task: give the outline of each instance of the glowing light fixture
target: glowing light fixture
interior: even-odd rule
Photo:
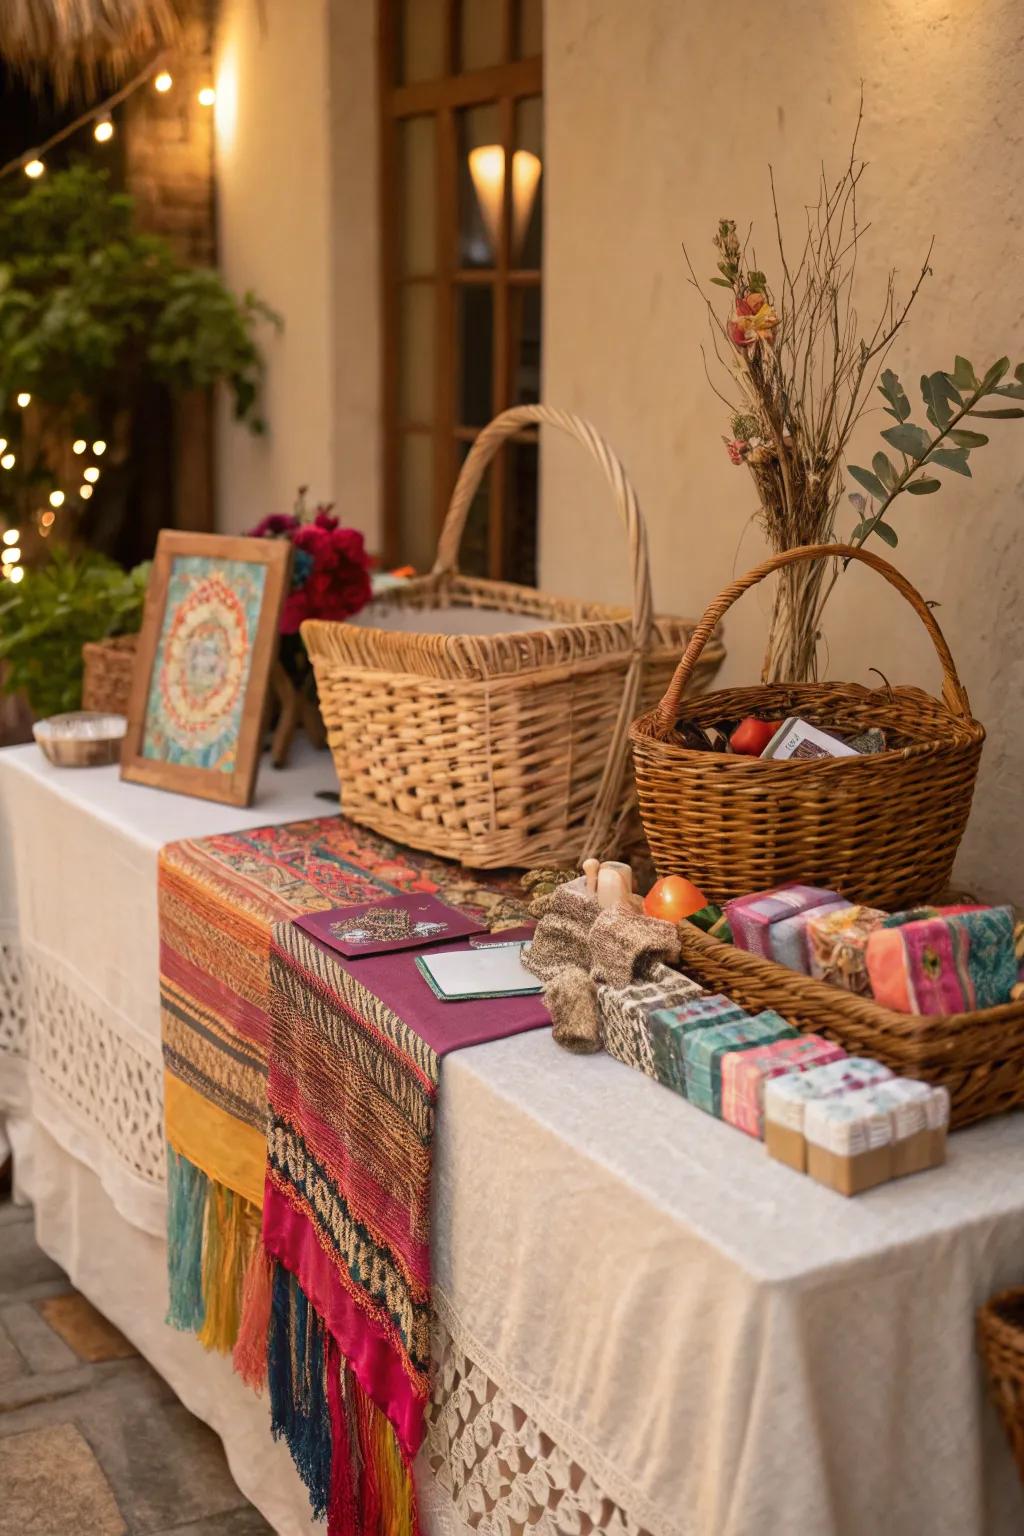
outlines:
[[[16,545],[12,545],[4,548],[0,556],[0,561],[4,564],[15,564],[21,561],[21,549]]]
[[[51,511],[46,511],[41,514],[40,521],[42,528],[49,529],[55,521],[55,514]]]
[[[16,461],[14,452],[6,452],[0,459],[0,468],[7,470],[11,469],[14,465]]]
[[[173,84],[173,78],[168,70],[162,70],[154,77],[154,87],[159,93],[163,94],[169,91]]]
[[[23,579],[24,573],[24,567],[19,565],[9,570],[9,580],[14,583],[18,583]]]
[[[79,438],[73,444],[73,452],[77,455],[83,454],[88,446],[86,440]]]
[[[19,541],[19,531],[15,528],[8,528],[3,532],[2,541],[5,546],[16,545]]]
[[[468,158],[470,174],[492,250],[496,252],[499,244],[505,173],[505,152],[501,145],[487,145],[470,150]],[[542,168],[540,159],[529,151],[517,150],[512,154],[512,206],[511,259],[514,265],[518,260],[532,215]]]
[[[197,99],[200,105],[208,108],[214,106],[216,99],[216,92],[213,86],[207,85],[199,90]]]
[[[101,439],[96,441],[92,445],[92,450],[95,455],[100,456],[107,450],[107,442]]]
[[[93,135],[96,141],[102,144],[107,142],[114,136],[114,125],[110,114],[105,114],[97,119],[93,129]]]
[[[30,393],[25,391],[17,393],[16,402],[21,409],[27,407],[30,403],[32,398]]]
[[[93,487],[89,484],[84,484],[79,487],[79,495],[81,499],[86,500],[90,499],[93,493]]]
[[[100,471],[98,467],[94,466],[89,466],[83,472],[83,479],[93,485],[100,477]]]
[[[62,506],[66,497],[62,490],[57,489],[51,492],[49,496],[49,500],[51,507],[58,508]]]
[[[45,170],[45,166],[42,160],[35,156],[26,161],[23,168],[26,175],[31,179],[35,180],[42,176]]]

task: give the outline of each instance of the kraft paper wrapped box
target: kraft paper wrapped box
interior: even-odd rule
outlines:
[[[812,1178],[847,1196],[863,1192],[889,1180],[893,1175],[893,1122],[887,1108],[875,1102],[872,1088],[857,1092],[816,1099],[807,1103],[804,1121],[804,1133],[807,1145],[807,1172]]]
[[[847,1057],[800,1073],[768,1079],[764,1091],[764,1136],[766,1149],[772,1157],[802,1173],[807,1171],[807,1146],[804,1133],[806,1107],[818,1099],[857,1090],[889,1080],[894,1074],[883,1064],[865,1057]]]

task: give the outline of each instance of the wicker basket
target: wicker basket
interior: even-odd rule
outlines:
[[[1024,1481],[1024,1287],[1000,1292],[979,1310],[977,1316],[978,1347],[987,1369],[993,1398],[1009,1439],[1020,1476]]]
[[[952,1015],[920,1016],[894,1012],[869,999],[798,972],[714,938],[685,922],[679,925],[682,970],[713,992],[723,992],[748,1011],[775,1010],[796,1027],[832,1038],[851,1053],[880,1059],[896,1073],[946,1086],[951,1096],[951,1125],[958,1127],[1024,1105],[1024,1001],[986,1010]]]
[[[985,729],[971,716],[969,702],[933,613],[910,583],[886,561],[861,549],[832,544],[802,547],[776,555],[727,587],[708,607],[659,706],[635,722],[631,731],[640,808],[645,833],[659,874],[683,873],[717,903],[793,880],[832,887],[854,901],[895,910],[932,897],[946,886],[969,813]],[[897,746],[878,754],[845,758],[777,761],[686,748],[678,729],[682,696],[719,621],[740,595],[783,566],[828,556],[861,561],[883,576],[914,608],[935,646],[944,674],[941,701],[911,686],[872,690],[845,683],[780,684],[719,691],[686,704],[685,721],[701,726],[752,715],[781,720],[790,714],[850,734],[878,725]]]
[[[127,715],[138,639],[137,633],[84,643],[82,650],[84,664],[82,698],[82,710]]]
[[[627,837],[632,794],[627,728],[638,707],[655,702],[670,677],[678,647],[690,639],[693,621],[653,617],[646,536],[635,493],[619,461],[593,428],[577,417],[542,406],[520,406],[505,412],[481,432],[463,465],[442,531],[434,571],[370,605],[354,623],[305,622],[301,630],[314,670],[346,816],[400,842],[480,868],[566,863],[591,852],[610,853]],[[533,422],[556,425],[588,449],[603,470],[628,533],[634,610],[555,598],[529,588],[459,575],[456,562],[467,513],[486,466],[505,439]],[[721,664],[723,648],[711,634],[692,685],[705,686]],[[443,625],[445,617],[450,633],[423,632]]]

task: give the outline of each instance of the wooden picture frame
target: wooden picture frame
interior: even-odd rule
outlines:
[[[167,529],[160,531],[147,591],[121,760],[121,779],[239,806],[251,803],[259,760],[266,695],[277,650],[279,617],[290,574],[291,546],[286,540],[199,534]]]

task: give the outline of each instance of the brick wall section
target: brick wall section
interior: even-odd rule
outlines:
[[[136,200],[138,222],[145,230],[167,236],[182,257],[196,264],[212,265],[216,258],[213,163],[213,110],[197,103],[199,88],[212,83],[213,0],[188,0],[182,44],[167,63],[175,81],[172,90],[162,95],[150,86],[134,94],[124,108],[123,145],[126,188]]]

